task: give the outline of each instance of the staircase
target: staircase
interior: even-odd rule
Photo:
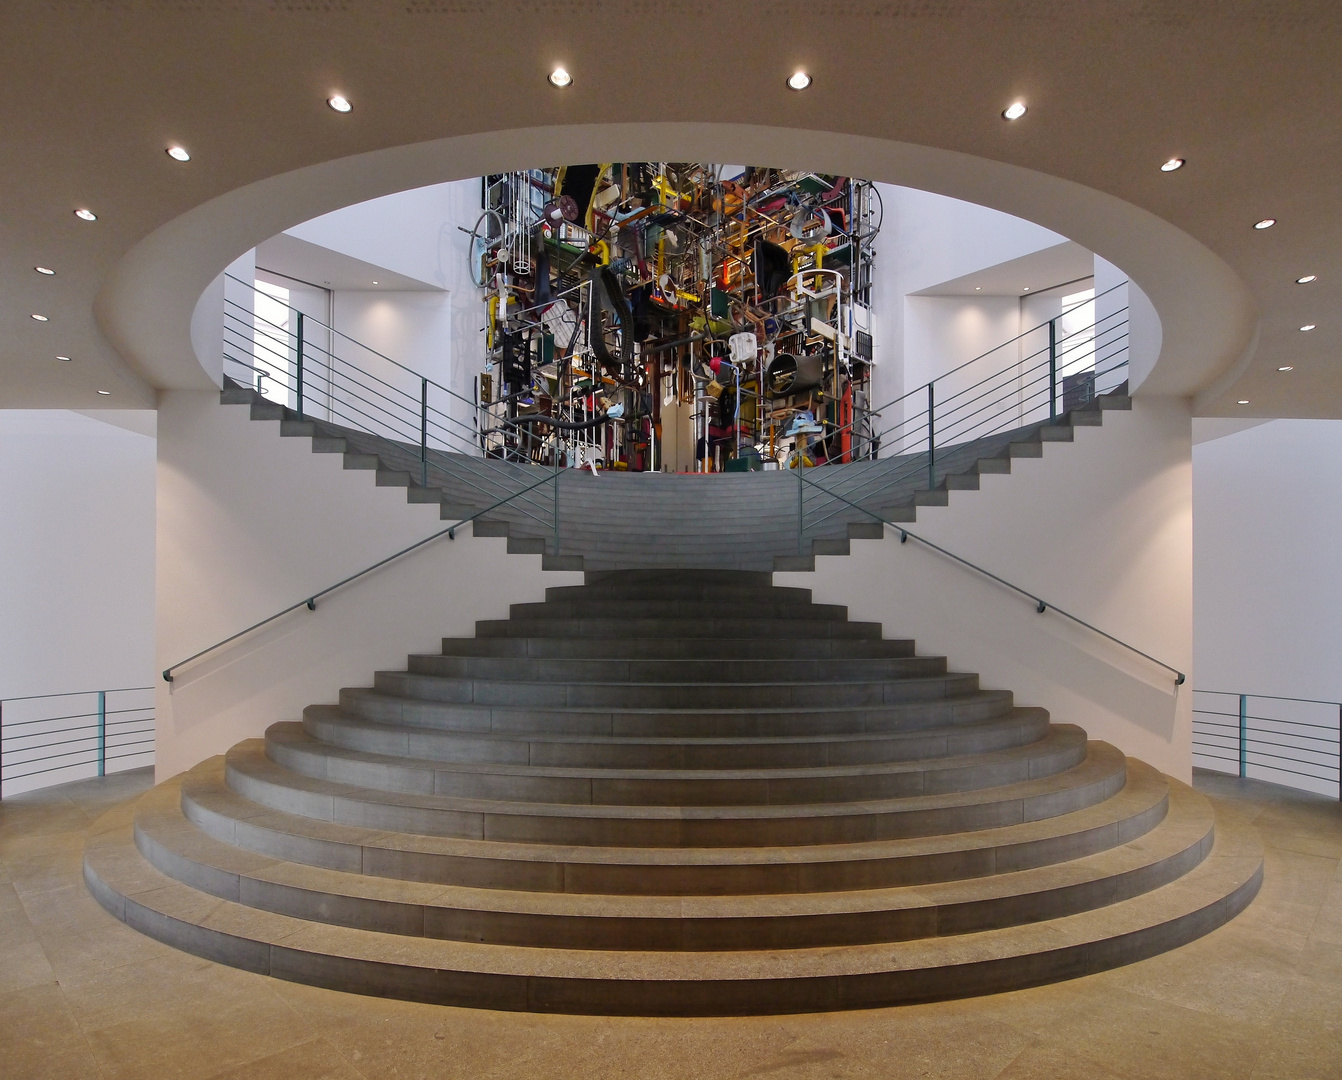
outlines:
[[[1245,825],[1218,817],[1206,798],[1080,731],[946,666],[798,589],[772,587],[768,572],[703,570],[590,572],[585,585],[549,589],[545,603],[513,605],[511,619],[479,623],[475,638],[444,640],[441,654],[411,657],[406,671],[378,672],[371,688],[342,689],[338,705],[318,705],[105,816],[86,845],[85,881],[104,907],[131,926],[188,952],[267,975],[351,992],[497,1009],[637,1015],[713,1015],[854,1009],[980,994],[1060,980],[1134,961],[1179,946],[1230,919],[1254,897],[1262,877],[1261,850]]]
[[[488,511],[473,524],[474,535],[507,537],[509,553],[542,554],[544,569],[603,571],[637,568],[713,568],[752,571],[812,571],[816,555],[847,555],[851,539],[880,538],[884,521],[913,523],[919,506],[948,504],[951,491],[978,489],[981,475],[1009,473],[1016,458],[1043,456],[1045,444],[1072,442],[1077,428],[1100,426],[1107,411],[1131,409],[1126,384],[1056,418],[938,449],[929,486],[926,452],[812,469],[799,506],[799,481],[792,471],[745,474],[603,474],[550,468],[429,449],[422,457],[420,447],[299,414],[231,381],[220,394],[223,404],[248,406],[252,420],[278,422],[280,436],[310,439],[313,453],[341,454],[344,468],[374,472],[377,485],[405,487],[409,503],[439,503],[441,519],[452,523]]]

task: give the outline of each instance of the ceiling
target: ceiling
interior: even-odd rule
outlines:
[[[329,0],[120,0],[7,0],[0,10],[0,407],[131,408],[152,405],[156,387],[179,385],[173,365],[189,352],[190,299],[234,256],[295,222],[401,186],[480,174],[492,164],[541,165],[587,152],[679,160],[751,160],[852,166],[852,173],[971,198],[1054,228],[1130,272],[1160,310],[1174,373],[1161,385],[1193,396],[1204,415],[1342,416],[1342,124],[1342,6],[1331,0],[937,0],[777,0],[743,23],[739,3],[703,0],[669,8],[642,0]],[[811,90],[794,94],[782,82],[798,66],[815,76]],[[556,92],[543,77],[557,63],[574,73],[573,86]],[[731,26],[730,59],[705,45]],[[998,114],[1018,98],[1029,112],[1010,124]],[[728,125],[745,124],[741,153],[731,154]],[[338,91],[355,104],[339,116],[324,101]],[[193,157],[180,164],[163,151],[178,141]],[[1176,173],[1158,169],[1171,155],[1188,159]],[[91,224],[73,216],[83,206],[99,214]]]
[[[313,285],[334,290],[379,292],[398,291],[442,291],[439,287],[290,235],[281,233],[256,246],[256,268]]]
[[[922,296],[1003,296],[1018,297],[1032,292],[1037,293],[1053,287],[1082,281],[1094,277],[1094,253],[1069,240],[981,270],[974,273],[940,283],[912,294]]]

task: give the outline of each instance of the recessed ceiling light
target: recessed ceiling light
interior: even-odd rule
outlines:
[[[1288,372],[1293,370],[1293,366],[1291,365],[1278,366],[1277,371],[1282,372]]]
[[[1237,404],[1242,405],[1246,405],[1250,403],[1248,399],[1239,399]]]
[[[1264,230],[1269,228],[1276,224],[1276,218],[1264,218],[1255,223],[1253,228],[1257,230]]]
[[[42,266],[37,266],[33,268],[40,274],[47,276],[52,276],[55,274],[55,270]]]
[[[348,113],[352,111],[352,105],[349,100],[342,96],[337,94],[327,99],[328,106],[333,110],[339,113]]]
[[[563,67],[557,67],[548,75],[548,81],[554,86],[558,88],[564,88],[570,86],[572,82],[572,76]]]
[[[1305,284],[1313,282],[1317,279],[1317,275],[1309,274],[1296,279],[1296,284]]]
[[[377,285],[380,283],[376,280],[373,280],[372,283],[373,285]]]
[[[1015,120],[1025,115],[1027,108],[1023,102],[1017,101],[1008,106],[1001,114],[1004,119],[1009,120]]]
[[[798,70],[791,75],[787,80],[787,84],[789,88],[795,91],[802,91],[808,88],[812,82],[812,77],[804,71]]]
[[[30,316],[33,320],[44,323],[49,321],[49,318],[47,316],[40,314],[33,314]]]
[[[981,291],[981,287],[977,287],[976,285],[975,290],[976,291]]]
[[[100,389],[95,392],[99,395],[106,396],[111,396],[111,391]]]
[[[1023,291],[1030,291],[1030,287],[1027,286],[1023,288]]]
[[[74,211],[75,216],[76,216],[83,220],[92,222],[97,220],[97,216],[91,211],[85,208],[79,208]]]
[[[72,358],[66,355],[61,355],[57,354],[55,358],[59,361],[66,362],[71,362]]]
[[[190,160],[190,155],[183,147],[176,145],[172,145],[166,148],[166,153],[175,160],[181,162],[186,162]]]
[[[1307,332],[1311,331],[1316,328],[1316,324],[1305,324],[1300,327],[1300,331]]]
[[[1178,170],[1186,164],[1185,159],[1176,157],[1168,160],[1160,166],[1161,171],[1166,172],[1172,172]]]

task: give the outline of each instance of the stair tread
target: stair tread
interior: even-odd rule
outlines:
[[[266,822],[275,829],[355,846],[378,846],[443,855],[505,859],[534,862],[628,864],[637,866],[682,865],[688,862],[721,865],[815,862],[924,856],[943,852],[968,851],[989,845],[1002,848],[1041,838],[1051,838],[1104,828],[1145,813],[1160,805],[1167,792],[1167,778],[1140,762],[1128,761],[1127,783],[1108,800],[1064,814],[988,829],[842,844],[756,847],[666,847],[598,846],[510,841],[469,837],[447,837],[363,827],[289,813],[254,803],[225,785],[223,758],[214,758],[191,770],[183,784],[185,798],[201,802],[235,820]]]
[[[1091,742],[1086,758],[1073,768],[1041,778],[995,787],[962,792],[826,803],[701,806],[670,806],[510,801],[372,789],[308,777],[276,765],[266,756],[262,739],[239,742],[224,756],[229,769],[283,787],[334,799],[475,814],[570,818],[616,818],[654,820],[796,819],[806,817],[839,817],[847,815],[894,813],[911,814],[926,810],[967,807],[988,803],[1024,803],[1037,796],[1045,796],[1102,779],[1124,769],[1123,755],[1107,743]]]
[[[1208,800],[1176,782],[1170,786],[1169,814],[1151,830],[1125,843],[1065,862],[993,875],[949,881],[869,889],[763,895],[658,896],[525,891],[393,879],[325,868],[246,851],[215,839],[200,831],[181,812],[177,787],[168,784],[139,800],[135,816],[136,831],[168,852],[221,875],[212,892],[226,898],[240,876],[334,897],[349,897],[439,909],[457,909],[596,918],[682,919],[775,918],[952,906],[1022,896],[1106,880],[1183,856],[1200,859],[1211,839],[1213,812]]]
[[[219,936],[269,945],[266,973],[284,975],[283,954],[336,957],[449,979],[454,971],[530,979],[614,982],[619,993],[628,994],[638,984],[746,982],[762,990],[770,982],[871,975],[897,978],[919,968],[945,969],[1020,956],[1033,956],[1121,939],[1209,912],[1206,926],[1188,934],[1192,938],[1216,925],[1229,897],[1245,902],[1261,878],[1262,858],[1247,827],[1228,817],[1217,819],[1216,838],[1206,858],[1186,875],[1151,892],[1104,907],[1037,924],[1025,924],[950,937],[826,948],[737,952],[645,952],[549,949],[419,938],[304,921],[208,896],[177,882],[146,864],[132,844],[130,808],[117,808],[96,823],[85,850],[85,874],[99,899],[114,906],[122,898],[121,916],[133,926],[144,927],[158,919],[206,931],[203,940]],[[516,1008],[539,1006],[524,981]],[[1103,957],[1097,954],[1081,966],[1092,971]]]

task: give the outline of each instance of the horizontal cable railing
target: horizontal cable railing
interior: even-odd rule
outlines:
[[[153,764],[155,743],[154,687],[134,687],[0,698],[0,797],[65,782]]]
[[[1342,800],[1342,702],[1314,699],[1199,689],[1194,691],[1193,736],[1194,763],[1213,770],[1270,781],[1320,793],[1333,794]]]
[[[1177,687],[1185,683],[1186,675],[1178,669],[1046,600],[932,541],[913,533],[904,526],[884,519],[877,513],[848,502],[849,506],[862,511],[869,518],[898,530],[901,544],[913,540],[965,568],[991,580],[1031,602],[1039,614],[1050,612],[1086,629],[1129,652],[1146,660],[1175,676],[1174,683]],[[800,481],[808,485],[815,484],[804,470],[798,470]]]

